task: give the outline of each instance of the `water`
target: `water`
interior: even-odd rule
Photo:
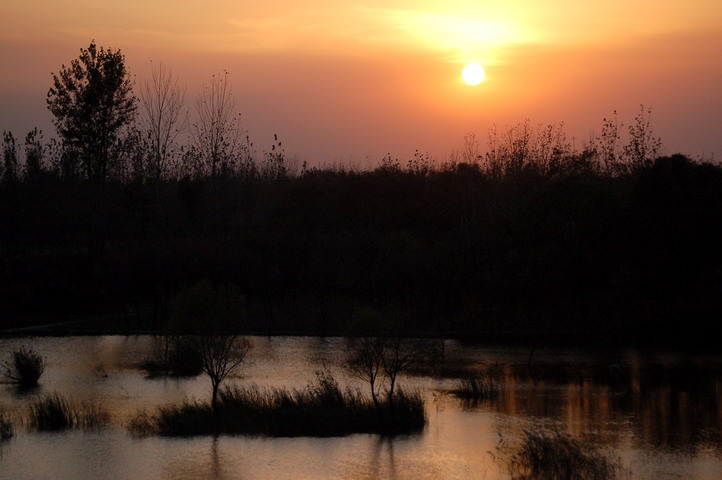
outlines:
[[[499,460],[498,442],[513,443],[525,430],[556,429],[592,440],[620,459],[630,477],[642,479],[722,479],[722,383],[722,356],[706,355],[645,354],[633,351],[595,352],[568,350],[536,350],[529,370],[529,351],[522,348],[483,347],[448,341],[446,351],[450,365],[464,363],[466,368],[495,370],[504,386],[499,399],[474,405],[447,394],[456,381],[425,376],[402,378],[403,385],[424,392],[429,423],[421,434],[391,439],[373,435],[353,435],[341,438],[275,438],[236,436],[185,438],[134,437],[126,433],[124,425],[136,411],[187,398],[208,399],[211,385],[205,376],[184,379],[148,378],[136,366],[154,355],[158,345],[153,337],[86,337],[1,339],[0,357],[23,345],[31,346],[48,360],[39,391],[24,394],[11,385],[0,383],[0,407],[14,419],[17,435],[0,445],[0,479],[244,479],[504,479],[509,478]],[[328,368],[342,384],[364,386],[345,375],[339,363],[343,357],[343,339],[256,337],[249,363],[235,382],[303,388],[320,368]],[[110,427],[96,432],[33,433],[18,425],[32,396],[53,392],[104,405],[113,415]]]

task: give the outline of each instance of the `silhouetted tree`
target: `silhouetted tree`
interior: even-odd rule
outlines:
[[[240,115],[236,110],[235,100],[228,79],[228,73],[224,71],[223,75],[214,75],[196,99],[195,108],[197,117],[191,128],[191,134],[195,151],[196,173],[203,175],[209,174],[214,181],[221,174],[235,173],[250,154],[251,145],[240,124]]]
[[[54,117],[54,123],[65,148],[72,151],[79,159],[82,170],[81,174],[92,182],[105,183],[114,160],[119,158],[117,149],[123,131],[135,118],[137,98],[132,95],[132,83],[125,64],[124,56],[117,50],[99,48],[93,40],[87,49],[81,49],[80,57],[72,61],[69,67],[63,65],[58,75],[53,74],[53,85],[49,90],[47,97],[48,107]]]
[[[210,378],[212,385],[212,399],[211,403],[213,410],[217,411],[217,397],[220,384],[243,364],[251,348],[250,340],[236,333],[243,316],[243,306],[240,293],[232,287],[216,287],[208,281],[202,281],[178,293],[171,302],[175,318],[174,329],[180,333],[191,333],[190,343],[201,356],[203,370]]]
[[[383,339],[376,337],[362,336],[360,337],[349,337],[348,342],[345,367],[349,374],[367,383],[368,383],[373,402],[377,409],[380,410],[379,398],[384,381],[383,358]]]
[[[352,328],[352,334],[358,333],[361,335],[349,337],[347,341],[347,350],[345,366],[348,373],[368,383],[373,401],[377,409],[381,409],[379,398],[383,390],[385,394],[387,404],[393,414],[394,396],[398,390],[397,385],[398,376],[419,367],[423,361],[422,351],[429,345],[425,342],[404,337],[387,320],[383,321],[377,312],[367,309],[362,309],[356,313],[355,323]]]
[[[156,181],[160,180],[168,171],[170,161],[176,150],[176,139],[187,127],[187,112],[183,112],[185,95],[185,89],[181,89],[178,85],[178,79],[172,75],[172,71],[160,64],[158,68],[152,68],[150,81],[143,82],[140,87],[141,109],[141,128],[143,132],[143,137],[148,145],[147,172],[149,177]]]

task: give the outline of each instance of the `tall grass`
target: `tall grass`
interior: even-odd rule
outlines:
[[[0,441],[6,440],[12,437],[14,433],[13,425],[12,424],[7,416],[4,412],[0,412]]]
[[[28,427],[43,431],[49,431],[71,429],[96,429],[108,424],[110,416],[107,411],[90,402],[76,402],[54,393],[45,396],[33,402],[29,407],[27,417]]]
[[[44,371],[45,364],[43,358],[33,350],[22,346],[20,349],[12,352],[12,359],[4,362],[3,365],[5,376],[11,381],[25,387],[32,387],[37,385],[39,379]]]
[[[517,480],[608,480],[616,478],[621,474],[622,470],[618,463],[611,460],[592,445],[578,441],[567,435],[558,432],[546,433],[538,433],[525,431],[523,440],[517,448],[506,456],[505,460],[512,479]]]
[[[209,402],[185,402],[179,405],[169,405],[158,408],[154,415],[143,412],[136,415],[128,425],[131,432],[138,434],[185,435],[201,435],[221,433],[238,433],[277,436],[337,436],[355,433],[373,433],[394,434],[411,433],[423,429],[426,422],[423,401],[419,394],[400,391],[395,394],[393,404],[381,403],[377,409],[371,399],[352,389],[342,390],[334,378],[327,374],[319,374],[315,381],[302,390],[282,388],[252,386],[227,388],[219,393],[218,410],[215,416]]]
[[[474,401],[494,399],[499,396],[501,389],[501,385],[488,375],[480,374],[478,375],[461,378],[457,380],[457,387],[450,392],[459,397],[468,400],[476,400]]]

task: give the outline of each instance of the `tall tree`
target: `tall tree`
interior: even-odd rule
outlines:
[[[59,74],[53,74],[53,85],[49,90],[47,97],[48,108],[55,117],[54,123],[64,146],[79,160],[80,174],[92,182],[103,184],[120,156],[118,150],[123,131],[135,118],[137,100],[132,91],[133,86],[125,64],[125,59],[119,50],[98,48],[93,40],[87,49],[82,49],[79,58],[72,61],[69,67],[62,66]]]
[[[236,104],[228,78],[228,73],[224,71],[223,75],[213,75],[209,83],[198,96],[195,103],[196,121],[191,127],[193,146],[197,150],[198,164],[195,169],[202,175],[210,175],[214,181],[221,174],[237,173],[249,161],[251,153],[251,146],[247,136],[241,127],[240,115],[236,110]]]
[[[187,128],[187,113],[183,109],[184,105],[185,91],[178,86],[178,78],[173,76],[171,71],[160,64],[158,68],[153,67],[150,80],[142,83],[140,88],[141,104],[141,126],[144,131],[144,139],[149,145],[147,172],[149,177],[156,181],[160,180],[168,171],[170,161],[175,153],[177,136]]]

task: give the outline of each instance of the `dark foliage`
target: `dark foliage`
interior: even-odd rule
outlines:
[[[162,331],[167,327],[169,299],[184,287],[205,278],[217,285],[235,285],[246,317],[240,329],[253,332],[344,333],[360,311],[372,311],[399,324],[406,333],[554,338],[572,336],[581,341],[645,344],[713,342],[718,313],[722,308],[722,168],[677,155],[658,159],[617,174],[589,168],[541,172],[528,168],[495,175],[476,164],[457,164],[431,169],[381,168],[363,173],[339,169],[307,170],[299,176],[236,175],[146,183],[110,182],[104,187],[104,215],[95,219],[92,188],[84,182],[66,182],[51,174],[0,186],[0,209],[8,220],[0,229],[0,307],[11,315],[83,315],[146,308],[145,327]],[[92,248],[100,220],[106,247],[102,252]]]

